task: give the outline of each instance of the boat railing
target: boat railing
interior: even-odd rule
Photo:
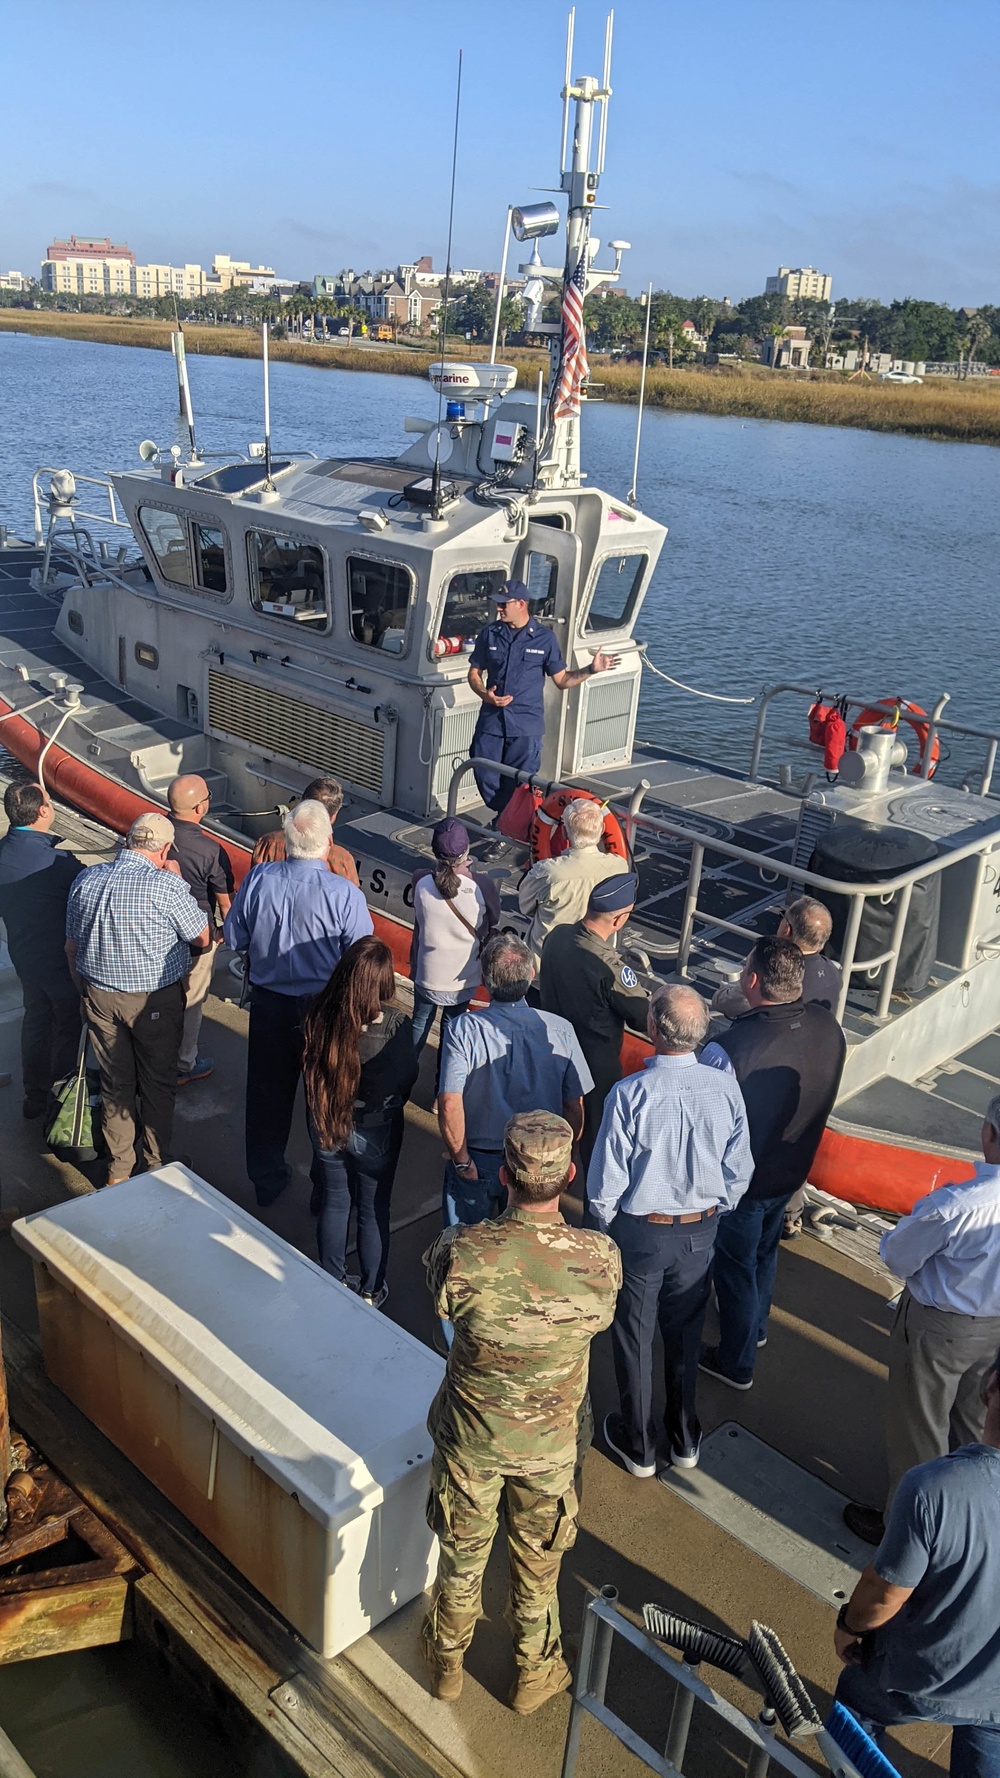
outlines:
[[[928,778],[932,776],[935,747],[941,733],[987,742],[985,758],[976,793],[986,797],[990,792],[1000,738],[1000,733],[948,719],[942,714],[950,698],[950,693],[941,693],[928,716],[928,727],[914,775]],[[765,687],[760,696],[748,776],[751,784],[759,781],[765,729],[769,708],[774,699],[784,694],[797,695],[815,702],[819,695],[817,688],[792,682]],[[848,708],[881,710],[891,717],[898,708],[897,700],[852,694],[844,694]]]
[[[689,974],[696,925],[724,932],[755,943],[761,932],[707,911],[698,905],[707,852],[756,870],[762,883],[793,885],[803,892],[844,898],[849,904],[840,962],[842,981],[835,1013],[842,1023],[854,976],[883,971],[875,1017],[882,1022],[888,1018],[899,958],[914,887],[967,858],[982,855],[995,844],[995,836],[980,836],[910,870],[877,882],[843,882],[769,855],[764,863],[758,850],[713,836],[678,820],[642,811],[641,803],[651,784],[643,779],[621,813],[630,853],[637,833],[655,834],[690,847],[690,860],[675,967],[678,978]],[[870,900],[895,904],[889,946],[876,956],[860,959],[856,956],[865,904]],[[457,762],[449,788],[448,814],[457,815],[459,789],[464,778],[477,767],[537,786],[545,794],[564,787],[492,761],[471,759]],[[974,896],[970,902],[961,951],[963,970],[974,961],[976,905]],[[466,826],[494,839],[496,834],[463,818]]]
[[[72,473],[76,485],[84,484],[102,489],[107,494],[107,509],[97,511],[89,511],[79,505],[74,505],[74,518],[110,525],[131,531],[131,527],[119,508],[113,485],[109,479]],[[58,467],[41,467],[32,476],[32,490],[34,533],[35,545],[40,548],[44,545],[46,529],[44,518],[49,512],[49,494],[42,491],[40,478],[62,473]]]

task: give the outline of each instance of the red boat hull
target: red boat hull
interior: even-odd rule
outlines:
[[[919,1199],[943,1183],[963,1181],[973,1176],[973,1163],[880,1140],[860,1137],[833,1129],[825,1132],[811,1175],[811,1183],[831,1195],[858,1206],[899,1214],[907,1213]],[[149,808],[152,800],[128,789],[54,744],[46,756],[45,775],[48,786],[71,804],[117,832],[126,832],[136,816]],[[30,770],[35,770],[46,738],[24,718],[9,715],[0,732],[4,745]],[[391,949],[396,970],[405,977],[409,972],[411,928],[373,910],[372,917],[376,933]],[[626,1033],[621,1056],[626,1074],[638,1071],[652,1049],[643,1039]],[[221,838],[239,885],[250,866],[250,848]],[[0,716],[13,708],[0,698]]]

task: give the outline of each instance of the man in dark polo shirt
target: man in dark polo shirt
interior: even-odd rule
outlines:
[[[185,1008],[183,1034],[178,1061],[178,1087],[206,1077],[214,1071],[212,1058],[198,1056],[198,1045],[205,1001],[210,990],[217,942],[217,929],[230,909],[234,887],[231,864],[218,838],[200,826],[210,807],[210,793],[204,780],[195,774],[176,777],[168,787],[168,803],[175,836],[170,856],[205,917],[210,941],[202,948],[200,940],[191,945],[191,968],[185,978]]]
[[[84,868],[74,855],[57,849],[59,837],[51,832],[55,812],[42,787],[36,783],[9,784],[3,799],[10,830],[0,843],[0,916],[4,923],[10,956],[22,988],[24,1011],[21,1036],[24,1117],[30,1119],[44,1115],[52,1085],[75,1070],[81,1031],[80,994],[71,977],[65,953],[66,908],[71,885]]]
[[[836,1697],[878,1741],[886,1728],[923,1720],[953,1728],[950,1764],[951,1778],[1000,1778],[1000,1490],[1000,1352],[982,1385],[987,1414],[982,1439],[908,1470],[895,1493],[882,1542],[837,1618],[835,1649],[844,1665]]]
[[[539,981],[540,1002],[543,1010],[563,1016],[572,1024],[595,1084],[584,1100],[584,1129],[581,1141],[581,1155],[585,1168],[589,1163],[608,1092],[621,1077],[621,1045],[626,1024],[645,1036],[649,1000],[636,975],[615,949],[613,936],[625,926],[633,910],[637,888],[637,875],[627,871],[596,884],[590,895],[587,914],[581,922],[554,927],[543,943]]]
[[[837,1096],[846,1053],[844,1033],[833,1013],[816,1002],[803,1002],[804,958],[797,945],[788,938],[760,938],[749,956],[739,982],[749,1006],[722,1036],[705,1046],[701,1062],[734,1072],[746,1105],[755,1170],[748,1190],[735,1209],[721,1217],[716,1246],[714,1277],[720,1323],[719,1346],[703,1349],[699,1368],[735,1389],[751,1388],[757,1349],[764,1347],[785,1209],[790,1197],[804,1185]]]

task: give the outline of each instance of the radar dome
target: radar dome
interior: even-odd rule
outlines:
[[[466,361],[442,361],[431,365],[427,374],[433,386],[447,394],[482,396],[502,395],[514,388],[517,378],[517,367],[503,364]]]

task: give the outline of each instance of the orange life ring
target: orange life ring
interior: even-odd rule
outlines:
[[[919,756],[917,762],[909,768],[912,774],[919,774],[930,726],[926,711],[914,702],[899,700],[895,718],[888,710],[870,707],[862,710],[853,720],[848,739],[850,750],[857,750],[859,732],[862,727],[875,726],[885,730],[893,731],[897,729],[900,719],[905,720],[913,729],[919,745]],[[935,732],[927,774],[928,778],[933,777],[940,758],[940,740]],[[893,701],[886,697],[882,703],[887,704]]]
[[[532,860],[536,862],[558,856],[567,849],[569,842],[562,821],[563,812],[571,801],[583,799],[600,803],[600,799],[590,792],[582,789],[561,789],[552,792],[541,802],[534,815],[529,836]],[[605,852],[627,860],[627,848],[620,824],[610,809],[604,808],[603,843]]]

